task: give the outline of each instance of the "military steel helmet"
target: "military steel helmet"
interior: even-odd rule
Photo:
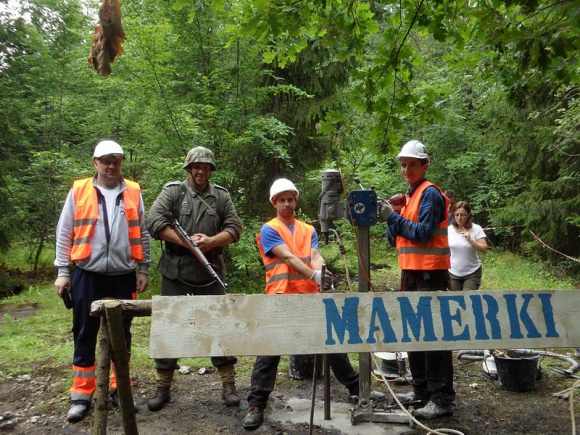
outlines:
[[[188,153],[184,162],[183,169],[187,169],[191,164],[196,163],[203,163],[211,165],[212,172],[216,170],[215,158],[212,151],[204,147],[199,146],[191,149]]]

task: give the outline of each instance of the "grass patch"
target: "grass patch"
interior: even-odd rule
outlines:
[[[577,287],[572,279],[568,278],[560,278],[555,275],[553,271],[545,267],[543,263],[526,258],[507,251],[499,252],[491,251],[484,255],[480,256],[483,263],[483,274],[481,290],[558,290],[573,289]]]

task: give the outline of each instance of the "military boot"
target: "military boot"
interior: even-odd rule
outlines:
[[[235,382],[235,370],[234,365],[228,365],[224,366],[218,367],[218,371],[222,382],[222,396],[225,406],[238,406],[241,399],[236,389]]]
[[[239,393],[237,392],[235,384],[224,384],[222,390],[222,396],[224,403],[228,406],[239,406],[241,399]]]
[[[174,373],[174,370],[157,370],[156,377],[156,384],[157,388],[156,393],[152,398],[148,400],[147,404],[150,411],[155,412],[161,410],[171,399],[170,390],[173,377]]]

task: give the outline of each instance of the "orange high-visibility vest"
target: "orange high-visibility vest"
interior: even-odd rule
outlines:
[[[286,294],[313,293],[318,293],[318,285],[307,277],[299,274],[277,257],[270,258],[266,256],[261,241],[260,233],[257,238],[259,248],[266,270],[266,286],[265,293],[270,294],[282,293]],[[276,218],[275,218],[265,224],[273,228],[282,238],[285,244],[290,248],[291,252],[307,265],[311,268],[311,243],[314,229],[312,226],[296,220],[293,234],[286,225]]]
[[[75,202],[75,215],[73,229],[73,246],[71,252],[71,261],[78,261],[88,258],[91,252],[90,239],[94,234],[94,230],[96,223],[99,218],[99,207],[96,189],[93,185],[93,178],[85,178],[87,179],[76,180],[73,185],[73,191]],[[128,225],[129,236],[131,252],[132,257],[137,261],[143,260],[143,255],[141,235],[139,220],[140,188],[138,183],[129,180],[125,180],[126,188],[123,192],[124,210]]]
[[[447,233],[448,225],[447,217],[440,222],[434,236],[430,242],[426,243],[418,243],[399,236],[396,237],[396,247],[398,251],[398,259],[401,270],[437,270],[450,268],[450,252]],[[411,197],[407,196],[407,202],[405,207],[401,211],[401,216],[414,222],[419,222],[419,208],[423,191],[430,186],[434,186],[441,192],[440,188],[429,181],[425,181],[417,188]],[[447,210],[449,205],[449,200],[441,193],[445,199],[445,210]]]

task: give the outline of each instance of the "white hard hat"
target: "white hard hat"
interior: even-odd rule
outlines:
[[[110,140],[106,140],[99,142],[94,151],[93,158],[100,158],[104,156],[110,155],[114,155],[124,157],[124,153],[122,148],[119,144],[114,141]]]
[[[270,189],[270,202],[273,202],[274,198],[280,193],[288,191],[292,191],[299,195],[299,192],[295,185],[289,180],[285,178],[275,180]]]
[[[398,158],[405,157],[409,157],[421,159],[428,159],[429,157],[426,151],[426,147],[422,142],[415,140],[411,140],[405,144],[402,148],[400,152],[397,156]]]

